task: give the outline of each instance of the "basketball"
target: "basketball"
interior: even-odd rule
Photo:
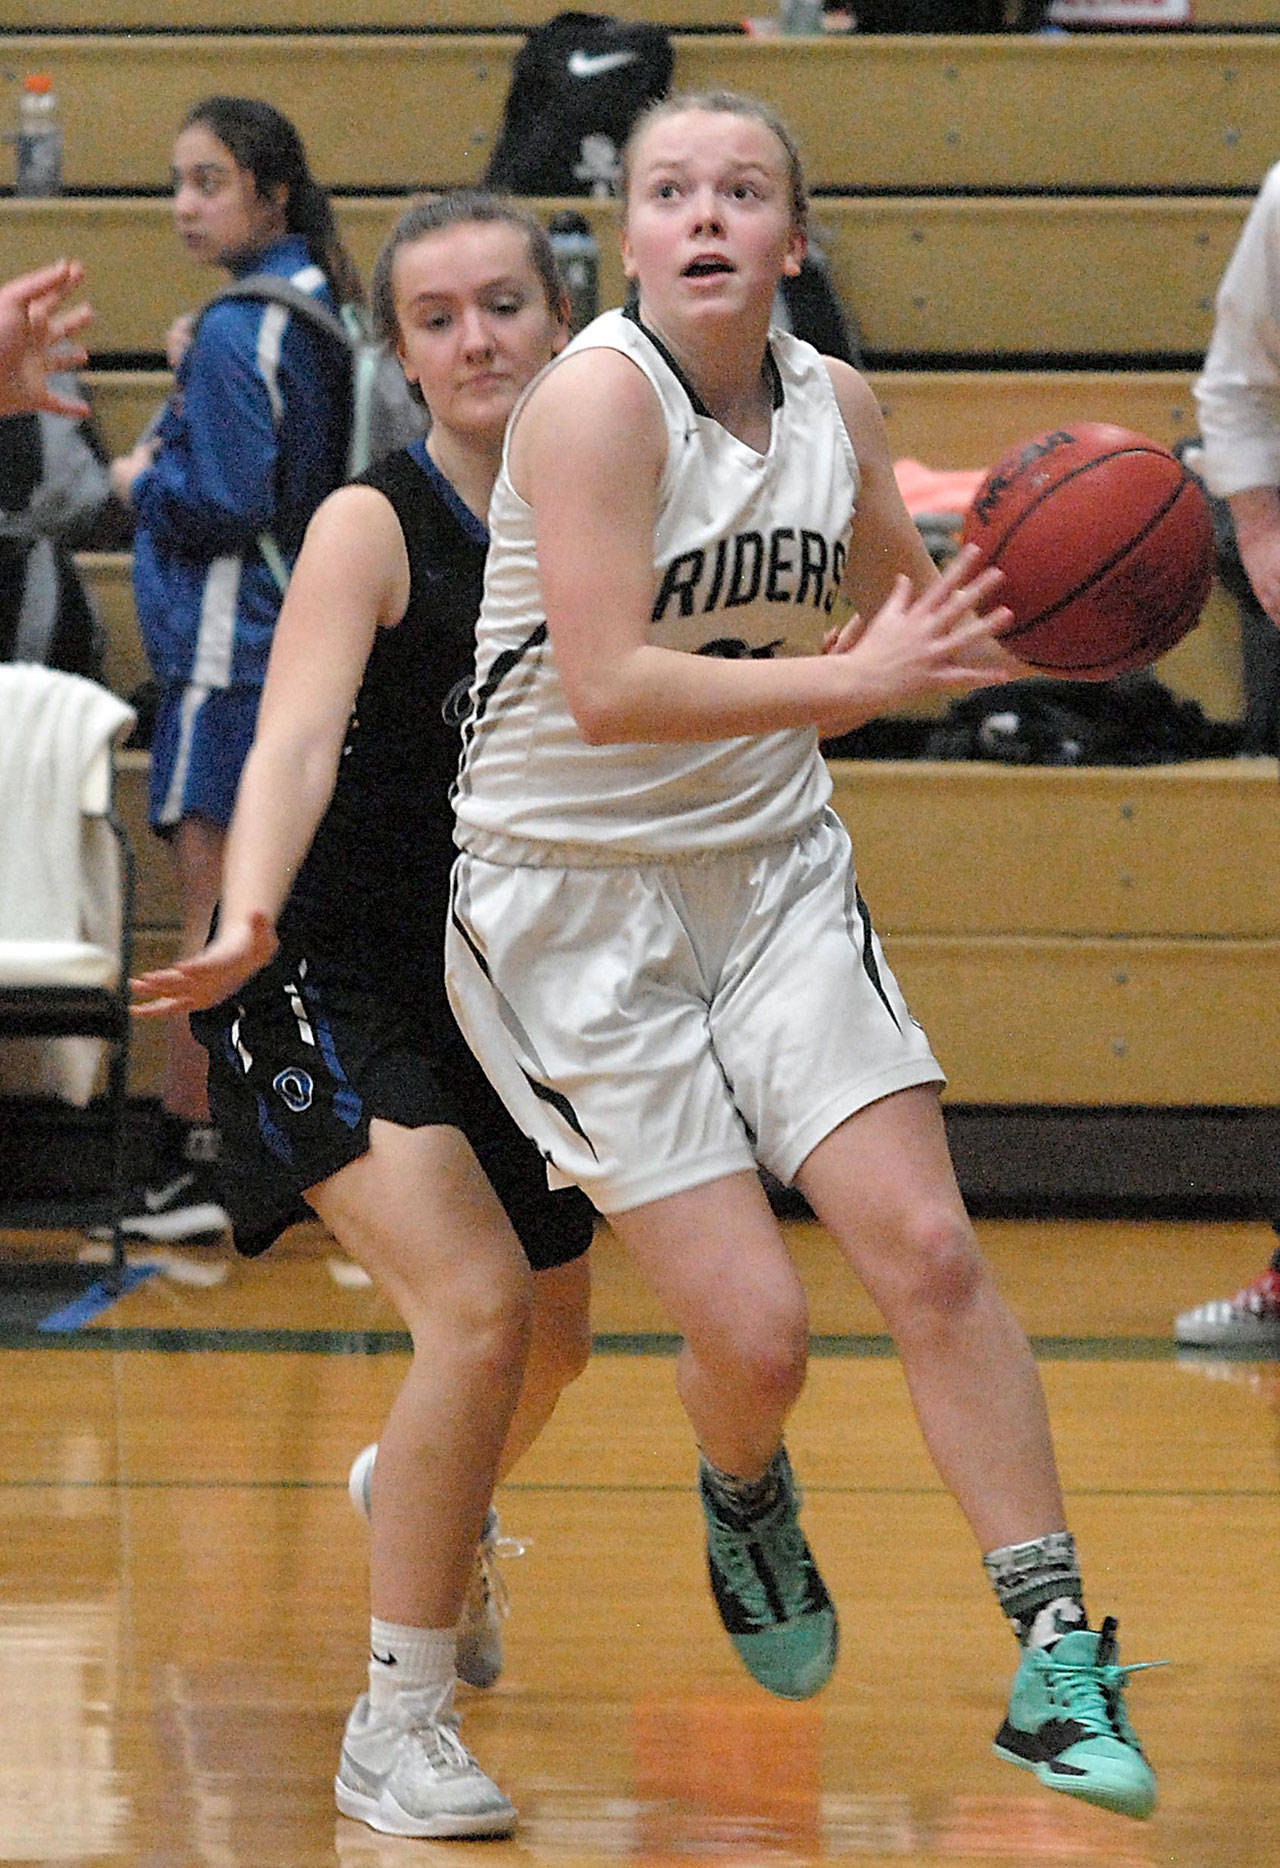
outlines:
[[[987,474],[964,518],[962,537],[1005,574],[996,600],[1013,610],[1013,620],[1000,638],[1011,653],[1037,670],[1065,678],[1098,681],[1152,664],[1195,627],[1209,593],[1214,573],[1214,537],[1208,501],[1199,483],[1172,453],[1147,436],[1110,424],[1082,423],[1031,438],[1007,452]]]

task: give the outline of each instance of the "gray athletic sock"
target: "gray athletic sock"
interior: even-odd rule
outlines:
[[[779,1494],[778,1457],[776,1453],[763,1475],[758,1480],[746,1480],[725,1472],[702,1456],[702,1479],[713,1503],[728,1519],[746,1523],[763,1517],[773,1506]]]
[[[1021,1646],[1049,1646],[1062,1635],[1087,1625],[1078,1560],[1072,1534],[1063,1530],[1032,1541],[994,1549],[983,1556],[984,1569]]]

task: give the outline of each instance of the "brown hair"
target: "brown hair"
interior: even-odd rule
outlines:
[[[754,97],[726,90],[713,89],[705,91],[675,92],[647,106],[634,121],[622,153],[619,188],[623,201],[623,213],[630,185],[634,152],[640,139],[654,123],[688,111],[699,111],[737,116],[760,123],[777,139],[785,155],[793,226],[802,231],[808,227],[808,191],[801,160],[795,139],[781,118],[769,105]]]
[[[528,256],[542,286],[552,315],[559,315],[565,297],[551,243],[545,228],[528,212],[509,199],[477,189],[463,189],[416,201],[403,213],[383,245],[373,268],[370,292],[372,319],[376,334],[385,342],[393,345],[401,335],[395,308],[392,274],[396,252],[426,235],[449,227],[472,224],[511,225],[525,234],[528,242]]]
[[[323,270],[337,302],[363,304],[364,294],[359,274],[339,236],[327,193],[312,175],[301,136],[289,118],[262,100],[215,94],[200,101],[189,110],[181,127],[204,126],[225,146],[239,167],[251,173],[258,195],[268,200],[281,184],[286,188],[286,228],[306,240],[312,259]]]

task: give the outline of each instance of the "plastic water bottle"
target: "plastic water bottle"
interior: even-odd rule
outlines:
[[[62,186],[63,135],[58,98],[49,75],[41,73],[24,77],[18,99],[18,122],[15,140],[16,151],[15,194],[28,197],[48,197],[60,194]]]
[[[596,316],[599,308],[599,254],[598,245],[585,216],[574,210],[560,210],[549,222],[548,231],[561,279],[570,302],[570,324],[575,334]]]
[[[778,11],[780,32],[786,36],[814,36],[822,34],[824,30],[823,18],[824,10],[823,0],[780,0]]]

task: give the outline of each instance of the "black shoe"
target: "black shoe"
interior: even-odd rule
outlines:
[[[130,1200],[131,1211],[120,1221],[124,1237],[166,1243],[209,1238],[228,1231],[231,1223],[221,1201],[217,1166],[221,1144],[217,1130],[207,1125],[188,1125],[168,1115],[147,1182]]]
[[[160,1243],[172,1243],[215,1236],[226,1232],[230,1226],[229,1216],[221,1205],[215,1176],[198,1166],[180,1162],[173,1165],[173,1171],[141,1190],[136,1210],[121,1219],[121,1230],[125,1237]]]

